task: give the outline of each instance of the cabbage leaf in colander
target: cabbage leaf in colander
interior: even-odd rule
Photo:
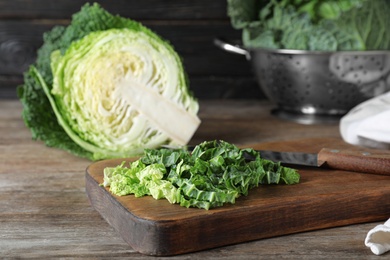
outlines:
[[[354,50],[358,51],[371,50],[390,50],[390,31],[386,28],[390,28],[390,1],[386,0],[269,0],[249,0],[245,1],[235,0],[228,0],[228,13],[233,27],[242,30],[242,38],[244,46],[252,48],[293,49],[317,51],[329,51]]]

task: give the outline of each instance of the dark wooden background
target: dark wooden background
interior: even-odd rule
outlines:
[[[99,0],[100,5],[112,13],[121,15],[141,22],[171,42],[177,51],[184,59],[184,64],[190,80],[190,88],[198,99],[226,99],[263,98],[263,94],[258,87],[252,73],[250,64],[243,56],[227,53],[221,50],[213,44],[213,39],[218,36],[234,41],[239,40],[242,33],[232,28],[229,19],[226,14],[226,0]],[[22,74],[35,59],[37,50],[42,44],[42,33],[49,30],[55,25],[65,25],[69,23],[72,14],[80,10],[81,6],[88,1],[78,0],[0,0],[0,99],[17,99],[16,87],[23,82]]]

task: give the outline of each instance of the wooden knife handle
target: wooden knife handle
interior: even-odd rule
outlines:
[[[390,151],[370,150],[367,151],[349,150],[336,149],[322,148],[318,154],[318,160],[319,166],[323,165],[333,169],[352,171],[356,172],[377,174],[384,175],[390,175]]]

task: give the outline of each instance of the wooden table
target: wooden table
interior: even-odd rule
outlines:
[[[12,258],[35,258],[39,259],[56,258],[98,258],[111,259],[116,258],[157,259],[136,252],[126,244],[113,228],[103,220],[99,214],[91,207],[85,192],[85,169],[91,162],[74,156],[63,151],[44,146],[42,142],[32,141],[30,133],[20,117],[22,108],[19,101],[2,101],[0,103],[0,247],[1,257]],[[270,141],[288,140],[303,137],[339,137],[338,124],[316,125],[303,125],[278,119],[270,115],[271,104],[263,101],[246,101],[201,101],[200,116],[202,123],[191,143],[196,144],[204,140],[221,139],[241,145]],[[368,231],[379,223],[363,224],[315,231],[256,241],[172,257],[176,259],[200,258],[263,259],[378,259],[364,244],[364,239]]]

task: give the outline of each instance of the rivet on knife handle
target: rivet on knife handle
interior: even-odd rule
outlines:
[[[323,148],[318,154],[318,162],[319,166],[323,165],[328,167],[334,169],[344,170],[357,172],[378,174],[385,175],[390,175],[390,154],[373,151],[367,152],[363,151],[345,150],[339,150],[335,149]]]

